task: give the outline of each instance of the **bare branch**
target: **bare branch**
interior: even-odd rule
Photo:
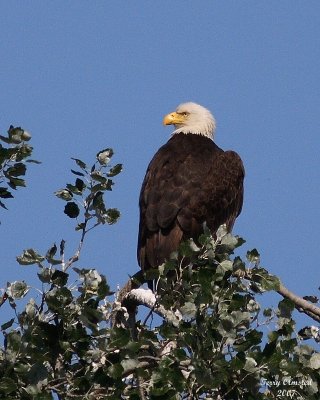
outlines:
[[[277,292],[285,298],[289,299],[294,302],[295,306],[295,307],[299,312],[304,313],[313,319],[318,322],[320,322],[320,308],[316,306],[308,301],[296,295],[281,284],[280,285],[279,289]]]
[[[170,310],[166,310],[164,307],[157,303],[156,295],[149,289],[132,289],[126,297],[126,301],[129,301],[137,305],[143,305],[152,310],[157,314],[163,318],[169,321],[174,325],[177,326],[181,320],[182,317],[180,312],[177,310],[174,312]]]
[[[282,284],[280,283],[279,289],[277,291],[281,296],[290,300],[294,303],[295,307],[299,312],[304,313],[314,320],[320,323],[320,308],[308,301],[295,294],[288,289]],[[252,281],[251,270],[247,268],[245,271],[241,270],[235,271],[232,275],[239,277]]]

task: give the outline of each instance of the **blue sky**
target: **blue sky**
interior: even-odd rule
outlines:
[[[20,1],[0,2],[0,83],[0,131],[5,132],[10,124],[19,125],[31,132],[35,158],[42,161],[41,166],[31,165],[27,176],[28,188],[16,192],[16,198],[7,203],[9,211],[0,210],[1,266],[1,288],[9,281],[24,279],[34,285],[35,267],[20,267],[14,259],[25,248],[32,247],[43,253],[55,242],[65,239],[70,256],[74,252],[79,236],[73,231],[74,224],[63,213],[64,203],[53,196],[53,192],[73,179],[69,170],[74,166],[71,157],[77,157],[92,162],[98,150],[112,146],[115,152],[114,161],[124,163],[124,172],[116,178],[116,186],[107,198],[107,203],[120,209],[123,216],[116,226],[99,227],[88,236],[79,266],[96,268],[107,276],[112,287],[125,282],[128,275],[137,271],[136,244],[138,221],[138,197],[145,170],[153,154],[170,136],[171,128],[162,126],[162,117],[182,102],[195,101],[211,109],[217,120],[216,142],[221,148],[237,150],[246,166],[245,199],[243,211],[233,230],[248,240],[241,253],[255,247],[260,251],[263,266],[280,277],[287,287],[300,295],[317,294],[320,281],[318,272],[320,180],[320,123],[320,3],[316,1],[200,1],[142,1],[136,2],[114,1]],[[6,318],[7,309],[3,307],[0,314],[1,322]],[[278,296],[271,296],[270,301],[280,300]]]

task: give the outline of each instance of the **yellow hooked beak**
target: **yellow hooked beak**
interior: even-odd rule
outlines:
[[[185,115],[177,113],[178,112],[173,112],[166,115],[163,120],[163,124],[166,125],[177,125],[181,124],[185,122]]]

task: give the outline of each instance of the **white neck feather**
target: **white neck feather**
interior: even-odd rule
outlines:
[[[211,139],[215,138],[214,137],[215,129],[215,124],[213,120],[213,123],[205,126],[202,125],[198,126],[184,126],[174,130],[171,135],[174,135],[179,133],[188,134],[193,134],[207,137]]]

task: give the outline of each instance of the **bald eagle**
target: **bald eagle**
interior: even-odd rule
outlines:
[[[214,117],[206,108],[192,102],[188,102],[177,107],[176,111],[165,116],[163,121],[164,125],[174,125],[175,129],[169,141],[158,150],[149,164],[142,186],[139,200],[140,218],[137,253],[139,265],[143,271],[157,267],[170,258],[171,254],[177,250],[181,241],[187,240],[191,238],[196,242],[203,230],[204,226],[208,226],[213,236],[221,224],[225,224],[228,231],[232,230],[235,220],[241,211],[243,202],[243,192],[244,168],[240,156],[233,151],[224,151],[215,144],[213,140],[216,125]]]

